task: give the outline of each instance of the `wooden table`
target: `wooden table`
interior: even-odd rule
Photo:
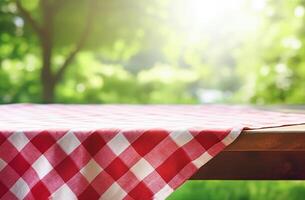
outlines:
[[[200,169],[191,179],[196,180],[305,180],[305,124],[303,125],[297,125],[274,128],[269,128],[254,130],[244,130],[238,139],[222,152]],[[301,107],[287,108],[278,107],[273,109],[285,112],[300,112],[305,113],[305,107]]]

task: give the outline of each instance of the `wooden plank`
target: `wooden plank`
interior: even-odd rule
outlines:
[[[199,170],[191,179],[194,180],[305,180],[305,151],[301,151],[271,152],[273,151],[265,152],[255,152],[222,152],[201,168]]]
[[[244,130],[237,140],[222,152],[201,168],[199,170],[191,179],[196,180],[278,180],[305,180],[305,125],[300,125],[288,126],[273,128],[268,128],[253,130]],[[305,107],[290,107],[288,108],[279,106],[270,109],[293,113],[305,113]],[[300,109],[297,111],[293,110],[295,109]]]
[[[304,131],[292,132],[287,131],[275,132],[266,132],[246,133],[242,133],[236,141],[225,149],[224,151],[305,151],[305,128]]]

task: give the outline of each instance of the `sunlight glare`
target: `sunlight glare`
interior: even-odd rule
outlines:
[[[191,0],[187,1],[185,9],[186,13],[186,18],[190,20],[190,22],[194,25],[200,25],[206,23],[208,23],[218,18],[222,18],[225,15],[229,13],[233,14],[233,13],[238,11],[241,9],[242,3],[243,0],[194,0]]]
[[[253,32],[257,26],[258,22],[258,18],[254,16],[255,11],[263,9],[265,6],[265,0],[258,0],[260,1],[253,0],[247,1],[243,0],[181,0],[173,6],[174,13],[174,17],[176,21],[175,24],[178,24],[178,31],[182,34],[186,34],[186,37],[189,39],[190,43],[198,42],[203,34],[208,34],[217,37],[214,33],[218,33],[226,31],[231,33],[242,34],[246,33]],[[250,4],[247,4],[248,1]]]

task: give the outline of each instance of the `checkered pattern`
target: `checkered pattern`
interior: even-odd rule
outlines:
[[[198,170],[203,165],[234,141],[244,127],[264,127],[303,123],[305,122],[305,116],[298,114],[289,114],[260,111],[245,107],[231,106],[143,106],[109,105],[105,106],[91,105],[5,105],[0,107],[0,199],[111,199],[164,199]]]

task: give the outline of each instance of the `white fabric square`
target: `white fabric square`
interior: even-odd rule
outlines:
[[[142,180],[147,176],[154,171],[154,168],[143,158],[142,158],[130,169],[140,181],[141,180]]]
[[[179,130],[171,132],[170,137],[171,135],[171,137],[179,147],[180,147],[187,143],[193,139],[193,136],[188,132],[190,131],[184,130]]]
[[[80,172],[82,173],[84,177],[88,180],[89,184],[102,170],[102,168],[96,163],[94,159],[91,159],[86,166],[83,167]]]
[[[80,142],[72,131],[67,132],[57,143],[59,144],[59,145],[68,155],[74,151],[74,149],[75,149],[81,144]]]
[[[240,128],[233,128],[229,134],[222,140],[222,143],[227,146],[233,142],[239,135],[242,129]]]
[[[129,142],[121,132],[117,134],[114,138],[109,141],[107,145],[111,148],[112,151],[117,155],[121,154],[124,150],[130,146],[130,143]]]
[[[40,179],[41,179],[50,172],[53,168],[53,166],[52,166],[44,155],[41,155],[35,162],[32,166],[35,171],[36,171]]]
[[[121,188],[119,184],[115,182],[115,183],[112,184],[101,197],[100,199],[110,200],[119,199],[123,199],[126,195],[127,193]]]
[[[212,157],[208,152],[203,153],[200,157],[199,156],[196,160],[192,161],[194,165],[198,168],[199,168],[210,160]]]
[[[173,191],[173,189],[168,185],[166,185],[154,195],[154,199],[157,200],[162,200],[169,196]]]
[[[21,151],[26,145],[29,141],[29,140],[25,135],[23,132],[19,131],[15,132],[8,138],[8,139],[14,146],[18,151]]]
[[[61,200],[65,199],[70,200],[77,200],[77,197],[69,187],[65,184],[63,185],[54,193],[53,194],[51,199],[54,200]]]
[[[10,191],[19,199],[24,199],[24,198],[30,191],[30,189],[26,182],[21,178],[19,178],[17,182],[11,187]]]
[[[7,164],[5,161],[0,158],[0,171],[5,168],[5,167]]]

